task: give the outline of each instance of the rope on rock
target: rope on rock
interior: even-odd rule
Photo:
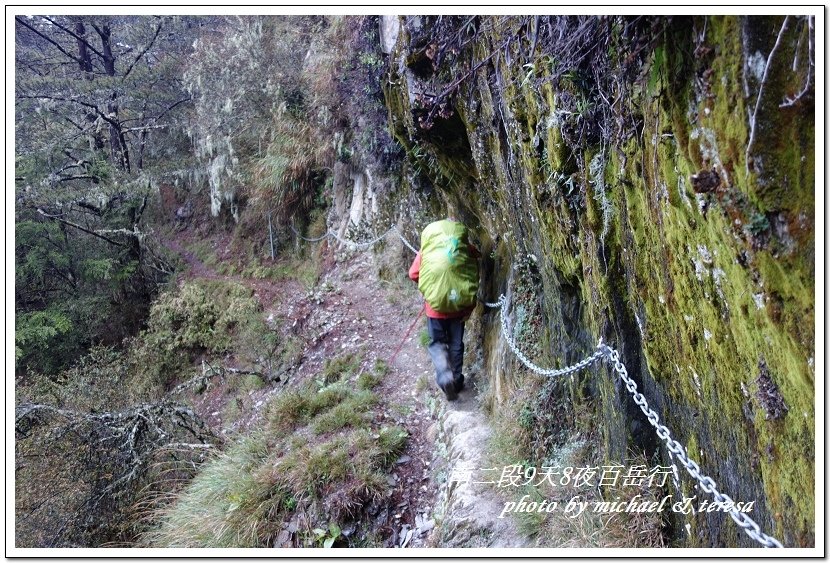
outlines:
[[[732,498],[718,490],[717,485],[711,477],[701,473],[700,466],[693,460],[688,457],[684,446],[672,438],[670,430],[660,422],[659,416],[649,405],[644,395],[638,391],[636,382],[630,378],[617,350],[603,343],[601,338],[595,352],[579,362],[561,369],[547,369],[534,364],[518,347],[512,335],[506,318],[507,300],[503,293],[496,303],[482,302],[485,306],[500,310],[502,335],[517,358],[530,370],[540,375],[551,377],[571,374],[583,370],[600,359],[607,358],[611,361],[611,366],[618,375],[633,398],[634,402],[638,405],[656,431],[657,436],[665,443],[670,456],[676,456],[687,471],[698,483],[702,490],[714,496],[715,502],[727,509],[730,517],[751,538],[767,548],[783,546],[778,540],[762,532],[759,525],[745,513],[738,510]]]

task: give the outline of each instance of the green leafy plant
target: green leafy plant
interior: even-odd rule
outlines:
[[[176,379],[198,353],[204,352],[216,354],[225,352],[233,348],[238,356],[256,356],[261,349],[274,349],[271,333],[265,325],[261,315],[261,306],[251,290],[237,283],[220,281],[201,280],[188,282],[179,288],[162,294],[151,308],[147,327],[134,342],[130,352],[132,361],[145,386],[164,388]]]
[[[770,224],[768,218],[763,213],[755,211],[750,216],[748,221],[745,225],[745,229],[750,235],[755,236],[767,231],[770,229]]]
[[[335,523],[333,522],[329,524],[328,529],[314,528],[312,531],[315,537],[315,541],[325,548],[331,548],[341,535],[341,528]]]
[[[47,310],[26,313],[18,317],[15,329],[15,358],[19,359],[25,356],[27,352],[36,349],[43,351],[47,350],[54,339],[72,330],[72,323],[61,311],[54,309]]]

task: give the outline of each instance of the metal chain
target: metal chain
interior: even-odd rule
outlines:
[[[762,532],[759,525],[745,513],[738,511],[732,498],[718,490],[717,485],[711,477],[701,473],[699,465],[687,455],[684,446],[672,438],[669,429],[660,423],[659,415],[649,406],[645,396],[637,390],[637,384],[629,376],[625,367],[620,360],[618,351],[604,344],[601,339],[597,346],[596,352],[576,364],[560,369],[545,369],[531,362],[519,349],[509,330],[506,311],[507,297],[502,293],[497,303],[483,302],[485,306],[500,309],[502,335],[510,348],[519,360],[532,371],[540,375],[552,377],[574,373],[583,369],[600,359],[607,356],[611,360],[613,368],[618,374],[635,401],[656,431],[659,438],[664,441],[673,463],[675,455],[691,476],[697,480],[703,491],[713,495],[716,502],[728,508],[728,514],[747,535],[765,547],[784,547],[778,540]],[[675,478],[677,478],[675,466]]]
[[[402,234],[397,227],[393,223],[392,229],[395,230],[403,244],[416,254],[420,251],[417,249],[404,238]]]
[[[346,245],[359,248],[367,248],[375,244],[387,236],[390,232],[395,231],[398,236],[405,246],[410,249],[413,253],[417,254],[419,250],[413,246],[410,242],[406,240],[395,224],[392,224],[391,228],[382,235],[370,241],[357,243],[358,242],[349,241],[340,237],[333,232],[328,232],[318,238],[313,238],[313,239],[304,237],[297,232],[292,225],[291,229],[297,237],[305,241],[312,242],[318,242],[326,238],[331,237]]]
[[[525,354],[520,351],[512,336],[508,326],[506,310],[506,296],[502,294],[497,304],[500,309],[501,323],[502,333],[509,347],[520,361],[532,371],[540,375],[548,377],[554,377],[574,373],[586,368],[603,357],[604,352],[598,349],[594,354],[571,366],[559,369],[548,369],[540,367],[529,360]],[[495,304],[484,303],[489,307]]]
[[[758,524],[745,513],[738,511],[733,500],[727,495],[720,492],[714,480],[710,477],[701,473],[699,465],[693,460],[688,457],[682,444],[672,438],[669,429],[660,423],[659,417],[655,411],[650,408],[644,396],[638,392],[636,383],[628,375],[627,370],[620,360],[618,351],[600,342],[597,348],[599,353],[610,358],[613,368],[617,372],[635,401],[655,429],[659,438],[664,441],[670,453],[675,455],[683,465],[691,476],[697,480],[703,491],[713,495],[716,502],[729,507],[729,515],[737,525],[743,529],[747,535],[765,547],[784,547],[778,540],[762,532]]]
[[[308,242],[318,242],[330,236],[330,232],[326,232],[326,233],[320,237],[316,238],[307,238],[301,235],[296,230],[292,224],[290,228],[295,235],[301,239]]]
[[[479,297],[479,299],[485,307],[497,309],[502,307],[502,305],[506,300],[505,296],[501,294],[498,301],[493,303],[494,302],[489,302],[485,301]]]
[[[355,242],[344,239],[340,237],[332,231],[330,235],[338,241],[349,246],[357,248],[367,248],[372,246],[387,236],[392,230],[390,227],[386,232],[372,240],[364,242]]]

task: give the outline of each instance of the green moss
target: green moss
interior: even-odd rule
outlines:
[[[811,366],[814,331],[812,189],[814,124],[808,99],[795,108],[777,108],[786,88],[797,91],[800,75],[777,65],[761,107],[752,164],[745,157],[750,135],[747,114],[754,109],[755,80],[749,77],[750,97],[744,93],[744,52],[768,53],[784,18],[674,18],[634,72],[620,30],[612,38],[608,54],[616,72],[627,68],[623,101],[613,105],[612,122],[624,125],[608,142],[604,191],[589,174],[590,165],[599,148],[570,147],[553,113],[566,92],[591,105],[602,103],[576,70],[550,81],[550,64],[537,55],[530,68],[500,58],[471,81],[457,105],[470,145],[477,189],[470,192],[470,182],[455,182],[444,197],[460,203],[481,222],[481,233],[494,254],[484,280],[489,290],[502,291],[510,282],[518,296],[518,275],[511,266],[529,253],[538,257],[539,280],[534,287],[547,325],[527,347],[538,349],[540,364],[565,364],[565,354],[602,336],[643,364],[635,374],[663,420],[708,474],[739,500],[763,499],[757,518],[762,527],[800,545],[810,542],[814,509],[813,481],[814,377]],[[607,456],[630,447],[630,398],[620,392],[609,372],[576,380],[563,394],[601,420],[601,443]],[[494,410],[523,384],[511,356],[499,354],[497,326],[487,326],[482,339],[491,393],[487,405]],[[474,58],[481,61],[513,34],[528,53],[518,20],[508,18],[499,28],[485,31],[473,44]],[[767,419],[756,381],[762,358],[789,411],[781,419]],[[433,144],[435,177],[473,178],[467,157]],[[692,175],[714,168],[722,183],[712,194],[694,194]],[[693,533],[684,546],[707,542],[713,525],[700,516],[688,519]],[[719,540],[741,546],[747,541],[735,527],[721,530]],[[774,63],[792,63],[796,28]],[[684,493],[696,495],[689,479],[683,479]],[[408,114],[393,119],[408,123]]]

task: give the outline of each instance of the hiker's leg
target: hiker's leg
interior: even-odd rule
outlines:
[[[453,373],[456,390],[459,391],[463,388],[464,382],[463,368],[464,346],[464,321],[461,319],[452,319],[449,323],[448,329],[449,335],[449,342],[448,347],[450,364]]]
[[[447,328],[446,321],[438,319],[428,318],[427,323],[430,340],[428,351],[432,359],[435,368],[436,376],[436,382],[440,388],[444,391],[449,401],[455,399],[456,395],[453,374],[448,355],[448,345],[449,335]]]
[[[440,319],[427,318],[427,328],[430,339],[428,350],[436,370],[436,376],[440,372],[447,369],[448,365],[447,348],[448,336]]]
[[[438,343],[446,345],[449,343],[449,335],[445,329],[444,323],[442,319],[436,319],[427,317],[427,328],[430,339],[430,345]]]

